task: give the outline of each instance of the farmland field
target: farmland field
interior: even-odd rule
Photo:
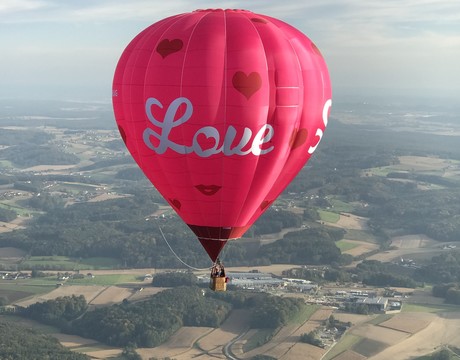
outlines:
[[[318,212],[321,220],[328,223],[336,223],[339,221],[340,217],[340,215],[334,212],[322,210],[319,210]]]
[[[232,347],[232,351],[241,359],[262,353],[285,360],[294,359],[304,359],[319,360],[327,350],[299,342],[300,334],[315,330],[331,314],[343,321],[351,321],[353,325],[335,347],[326,355],[326,359],[345,360],[361,360],[367,357],[378,359],[395,359],[412,356],[407,349],[421,349],[429,353],[433,346],[446,343],[458,344],[460,331],[455,313],[459,308],[440,304],[410,303],[404,302],[402,314],[371,316],[340,313],[330,308],[311,307],[289,324],[278,331],[269,342],[259,348],[255,348],[256,341],[274,330],[258,329],[248,329],[248,314],[240,311],[234,311],[220,329],[183,327],[164,344],[154,349],[138,349],[139,354],[145,359],[155,356],[161,358],[168,356],[175,359],[224,359],[222,348],[238,336],[243,335]],[[60,256],[26,257],[26,253],[16,249],[0,249],[0,261],[1,265],[43,268],[58,268],[62,271],[81,270],[85,278],[60,280],[56,277],[0,282],[0,290],[10,302],[25,305],[70,294],[84,295],[92,308],[121,302],[125,299],[137,302],[164,289],[151,287],[149,282],[140,281],[143,275],[164,271],[156,269],[135,269],[111,270],[121,267],[117,259],[101,258],[82,259]],[[369,219],[353,214],[354,210],[363,209],[367,206],[363,201],[346,203],[342,197],[327,197],[330,206],[319,211],[322,221],[345,230],[345,238],[336,243],[342,252],[355,256],[360,256],[378,249],[378,244],[367,224]],[[452,178],[459,177],[459,162],[433,157],[411,156],[400,156],[399,164],[365,170],[368,175],[385,176],[391,172],[416,172]],[[392,237],[392,249],[370,258],[387,261],[404,256],[432,256],[435,251],[443,251],[436,248],[436,242],[419,234]],[[80,182],[61,182],[52,186],[52,190],[77,194],[81,192],[91,192],[86,201],[103,201],[126,195],[118,195],[110,189]],[[116,355],[121,349],[107,347],[92,340],[57,334],[60,341],[71,349],[90,353],[93,357],[104,358]],[[94,152],[103,149],[98,145],[70,143],[59,129],[49,129],[55,132],[58,139],[64,139],[83,161],[78,166],[93,164]],[[0,231],[10,231],[24,225],[31,211],[21,206],[21,202],[5,200],[0,206],[17,211],[22,216],[11,223],[0,223]],[[247,271],[255,269],[282,276],[282,271],[295,266],[287,264],[268,266],[250,266],[227,269],[233,271]],[[100,167],[92,172],[93,180],[107,180],[126,166],[117,165],[109,168]],[[45,171],[51,174],[68,174],[74,165],[54,166],[43,165],[27,169],[33,171]],[[261,236],[260,243],[267,244],[278,240],[285,234],[299,228],[286,228],[278,233]],[[155,215],[169,215],[172,211],[169,206],[162,206]],[[434,188],[433,184],[417,182],[417,187]],[[280,199],[279,204],[287,207],[288,202]],[[303,210],[299,207],[291,211],[301,214]],[[303,293],[291,296],[304,297]],[[429,337],[429,333],[434,334],[433,339]],[[312,309],[318,310],[312,315]]]

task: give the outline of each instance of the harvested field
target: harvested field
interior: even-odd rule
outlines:
[[[368,253],[375,250],[379,248],[380,247],[376,244],[368,242],[355,240],[345,240],[343,241],[357,245],[351,249],[342,252],[345,254],[349,254],[353,256],[357,256]]]
[[[42,302],[59,297],[75,295],[83,295],[88,303],[91,303],[99,294],[105,290],[106,286],[64,286],[59,287],[48,293],[39,295],[23,301],[17,302],[16,305],[26,307],[37,302]]]
[[[0,233],[7,232],[20,229],[24,229],[25,228],[23,225],[23,223],[29,218],[21,217],[17,217],[16,219],[10,222],[0,222]]]
[[[154,348],[140,348],[136,350],[143,359],[168,357],[176,359],[189,359],[202,353],[197,349],[193,349],[194,343],[215,329],[211,328],[205,327],[181,327],[166,343]],[[202,359],[206,359],[205,356],[199,358]]]
[[[69,165],[40,165],[31,167],[24,169],[20,171],[27,172],[48,172],[48,173],[52,172],[57,174],[61,174],[63,170],[67,171],[77,167],[77,164],[73,164]]]
[[[133,293],[133,289],[119,287],[117,286],[111,286],[107,287],[98,293],[96,297],[89,302],[89,305],[97,307],[98,306],[105,306],[120,303],[125,299],[129,298]]]
[[[332,359],[334,360],[363,360],[367,359],[366,357],[351,350],[346,350],[348,351],[343,352],[337,356]]]
[[[280,232],[276,233],[266,234],[261,235],[257,238],[259,241],[261,246],[262,245],[266,245],[274,242],[283,238],[287,233],[291,232],[295,232],[301,230],[297,227],[292,227],[290,228],[285,228],[280,231]]]
[[[283,264],[273,264],[275,265],[265,266],[241,267],[226,267],[227,271],[232,272],[247,272],[255,269],[261,271],[259,272],[267,273],[271,273],[278,276],[281,276],[283,271],[298,267],[297,265]]]
[[[399,169],[415,171],[440,171],[446,168],[450,165],[450,160],[432,157],[412,156],[400,156],[399,158],[400,164],[392,166],[393,167]]]
[[[367,224],[368,218],[366,218],[358,216],[348,213],[341,213],[340,216],[339,221],[334,224],[345,229],[363,230],[367,230]]]
[[[443,252],[443,251],[438,242],[422,234],[416,234],[410,235],[392,238],[392,246],[397,249],[382,252],[368,257],[368,260],[377,260],[383,262],[389,262],[402,257],[411,257],[419,259],[424,258],[429,258]]]
[[[319,360],[326,352],[326,350],[312,345],[298,342],[293,345],[286,354],[278,359],[287,360],[296,360],[300,359],[305,360]]]
[[[397,343],[405,339],[411,335],[407,332],[403,332],[393,329],[374,325],[370,324],[363,324],[351,330],[352,334],[371,340],[382,342],[388,345],[392,345]]]
[[[233,310],[228,319],[223,323],[221,327],[214,330],[199,340],[197,344],[198,348],[202,350],[207,354],[219,359],[226,359],[222,352],[222,347],[246,330],[249,325],[249,315],[247,310]]]
[[[254,356],[258,354],[262,354],[274,357],[274,358],[279,359],[287,353],[294,344],[294,332],[298,329],[299,325],[288,325],[281,328],[279,332],[275,334],[271,341],[259,347],[244,354],[243,356],[239,355],[245,359],[250,359]]]
[[[390,319],[378,325],[381,327],[387,328],[411,334],[417,333],[428,326],[430,322],[430,317],[422,316],[420,315],[426,315],[428,314],[408,313],[401,313],[396,315]]]
[[[129,299],[131,301],[144,299],[165,289],[162,288],[148,288],[145,293],[140,292],[130,288],[114,286],[81,285],[71,285],[69,286],[63,285],[48,293],[35,296],[26,300],[15,303],[20,306],[28,306],[34,303],[45,301],[59,297],[75,295],[83,295],[90,307],[94,307],[105,306],[120,303],[125,299]]]
[[[392,240],[391,246],[394,246],[403,249],[410,249],[423,248],[435,245],[439,243],[425,235],[421,234],[414,235],[409,235],[405,236],[395,237]]]
[[[421,313],[411,315],[428,322],[427,326],[418,332],[413,334],[403,341],[387,348],[378,354],[369,358],[372,360],[402,360],[424,355],[432,352],[439,348],[440,344],[458,346],[460,343],[460,320],[459,322],[460,313],[449,313],[449,318],[440,317],[433,314]]]
[[[113,358],[119,355],[122,351],[122,349],[115,348],[111,349],[98,349],[94,350],[90,348],[88,349],[83,349],[86,351],[79,351],[86,354],[92,358],[90,359],[108,359]]]
[[[168,288],[165,288],[148,286],[148,287],[143,288],[142,291],[137,291],[129,297],[129,301],[132,302],[138,301],[145,300],[158,293]]]
[[[353,346],[353,350],[357,353],[362,355],[366,357],[369,357],[378,353],[385,349],[388,345],[384,343],[379,341],[366,338],[364,339],[363,339]]]
[[[335,312],[333,315],[336,320],[343,322],[350,322],[354,325],[357,325],[365,322],[370,320],[372,318],[368,315],[364,315],[348,313]]]
[[[277,359],[282,359],[291,360],[299,359],[299,354],[301,354],[302,358],[314,360],[315,359],[319,359],[325,354],[326,350],[308,344],[298,343],[301,334],[314,330],[333,313],[333,309],[320,309],[313,314],[310,319],[300,326],[294,324],[283,327],[273,338],[269,343],[265,344],[260,347],[246,353],[244,355],[238,354],[238,356],[248,359],[258,354],[262,354],[271,356]]]
[[[58,339],[61,344],[66,347],[72,348],[90,345],[91,344],[98,344],[96,340],[81,337],[79,336],[60,333],[53,333],[52,336]]]
[[[19,249],[11,247],[7,247],[3,248],[0,248],[0,262],[5,265],[18,264],[23,260],[26,253],[23,251]],[[10,231],[15,229],[11,228],[0,227],[0,233]]]
[[[0,248],[0,258],[21,258],[25,256],[26,252],[20,249],[11,247],[4,247]]]
[[[114,199],[123,198],[127,196],[113,193],[104,193],[106,194],[101,194],[94,197],[87,201],[90,202],[96,202],[109,200]]]

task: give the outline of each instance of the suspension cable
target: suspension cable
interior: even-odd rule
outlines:
[[[200,271],[208,270],[212,269],[212,267],[202,268],[196,268],[184,262],[176,253],[172,248],[168,242],[160,226],[158,224],[158,227],[163,238],[170,250],[177,259],[178,260],[184,265],[189,268],[193,270]]]

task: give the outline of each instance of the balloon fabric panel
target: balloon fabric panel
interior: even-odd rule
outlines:
[[[130,153],[152,183],[196,234],[212,259],[216,259],[226,240],[241,237],[284,189],[311,156],[320,140],[326,125],[331,93],[326,65],[316,46],[303,34],[282,21],[243,10],[202,10],[170,17],[150,26],[133,39],[122,55],[116,69],[113,85],[113,99],[115,116],[123,139]]]

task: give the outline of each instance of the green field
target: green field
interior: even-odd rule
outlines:
[[[1,320],[10,322],[26,327],[30,328],[31,327],[35,330],[36,330],[44,334],[48,334],[59,333],[60,331],[58,328],[48,325],[43,324],[36,321],[24,318],[25,317],[10,315],[2,315],[0,316]]]
[[[46,281],[40,280],[40,282],[36,281],[33,279],[19,279],[17,280],[0,280],[0,296],[6,299],[6,302],[9,304],[13,303],[22,299],[41,294],[47,293],[54,289],[56,285],[56,280],[52,281]]]
[[[455,305],[422,305],[416,304],[404,303],[402,307],[402,312],[416,312],[435,313],[442,312],[459,311],[460,307]]]
[[[391,314],[381,314],[377,316],[368,321],[365,322],[368,324],[377,325],[386,321],[393,317],[393,315]]]
[[[349,241],[344,240],[340,240],[335,243],[335,245],[342,251],[340,252],[344,252],[352,249],[358,246],[357,244],[348,242]]]
[[[87,191],[91,192],[95,191],[97,187],[100,187],[97,185],[80,183],[66,182],[62,182],[53,187],[53,190],[57,191],[61,191],[65,190],[75,194],[83,191]]]
[[[278,330],[276,329],[272,329],[266,328],[268,329],[259,329],[244,343],[243,347],[243,351],[246,352],[250,351],[256,348],[261,346],[269,341],[275,334]]]
[[[345,239],[364,241],[372,243],[377,243],[377,241],[375,237],[370,233],[364,230],[347,229],[346,232]]]
[[[354,206],[352,204],[345,202],[342,201],[338,199],[330,199],[329,201],[333,207],[334,211],[339,212],[351,212],[354,210]]]
[[[89,277],[85,276],[84,278],[78,279],[69,279],[66,281],[66,285],[95,285],[108,286],[124,284],[136,282],[140,282],[144,278],[140,279],[138,276],[129,274],[113,274],[111,275],[98,275],[94,277]]]
[[[0,168],[13,168],[13,166],[11,162],[7,160],[0,160]]]
[[[118,259],[110,258],[104,258],[98,257],[82,259],[76,259],[63,256],[32,256],[21,263],[21,267],[27,269],[31,269],[35,268],[38,269],[59,270],[63,271],[84,270],[109,269],[119,268],[120,264]]]
[[[308,320],[317,310],[321,308],[321,306],[319,305],[305,305],[304,308],[291,319],[290,323],[297,324],[302,324]]]
[[[350,334],[345,334],[335,346],[324,356],[322,360],[331,360],[338,355],[347,350],[350,349],[356,344],[363,339],[362,337]]]
[[[388,347],[388,345],[382,342],[381,342],[374,340],[365,338],[360,340],[360,341],[353,345],[352,350],[358,353],[367,357],[370,357],[382,351],[386,348]]]
[[[329,211],[322,210],[318,210],[318,214],[319,214],[321,220],[325,222],[331,223],[335,223],[339,221],[340,217],[341,216],[337,213]]]
[[[0,207],[5,209],[15,211],[17,215],[24,216],[28,216],[31,214],[35,213],[39,213],[41,212],[31,210],[20,206],[17,206],[14,202],[10,202],[6,201],[0,203]]]

